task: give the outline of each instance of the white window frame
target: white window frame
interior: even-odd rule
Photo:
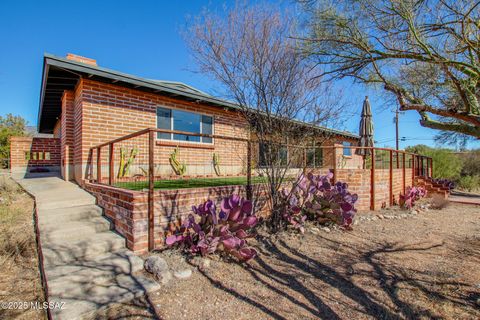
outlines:
[[[207,116],[212,118],[212,131],[211,135],[215,135],[215,117],[210,114],[202,112],[196,112],[187,110],[159,105],[155,107],[155,111],[158,108],[166,109],[171,111],[170,124],[170,129],[168,130],[173,130],[174,124],[173,110],[182,111],[200,115]],[[155,134],[155,139],[159,141],[174,143],[192,144],[201,145],[214,145],[215,140],[212,136],[212,142],[203,142],[203,137],[200,135],[201,141],[192,141],[178,140],[174,139],[174,133],[170,133],[170,139],[166,139],[158,138],[158,131],[156,136]],[[156,127],[158,130],[158,117],[156,112],[155,114],[156,123]],[[202,134],[203,129],[202,122],[200,124],[200,134]]]

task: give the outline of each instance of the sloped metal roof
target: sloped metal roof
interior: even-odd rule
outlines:
[[[61,113],[61,100],[64,90],[73,90],[78,82],[82,78],[87,78],[98,81],[112,84],[162,95],[187,101],[193,101],[212,106],[231,109],[240,109],[235,103],[214,97],[202,91],[181,82],[148,79],[97,66],[71,60],[46,53],[44,57],[43,71],[38,120],[38,133],[52,133],[56,122]],[[319,126],[317,126],[320,130],[352,138],[358,139],[359,137],[352,133]]]

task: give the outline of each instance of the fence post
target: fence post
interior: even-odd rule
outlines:
[[[337,183],[336,182],[337,176],[337,168],[336,151],[336,147],[334,143],[333,148],[333,178],[332,176],[333,184]]]
[[[390,159],[389,168],[389,201],[391,207],[393,204],[393,150],[389,150]],[[397,164],[398,162],[398,153],[397,155]]]
[[[430,177],[433,177],[433,158],[430,158]]]
[[[416,168],[415,163],[416,158],[415,160],[415,156],[416,155],[412,154],[412,187],[414,186],[415,172]]]
[[[303,172],[304,176],[306,172],[307,161],[306,156],[307,150],[305,146],[303,149]],[[314,153],[315,155],[315,147],[314,149]],[[314,155],[314,160],[315,160],[315,156]],[[315,168],[315,164],[314,162],[314,166]]]
[[[154,248],[154,140],[154,136],[155,132],[151,129],[149,132],[148,163],[148,176],[149,180],[148,189],[148,248],[151,252]]]
[[[246,192],[247,200],[252,200],[252,186],[251,182],[252,168],[252,163],[251,159],[252,155],[251,144],[251,140],[247,141],[247,181]]]
[[[97,150],[97,183],[101,183],[102,176],[101,173],[102,173],[101,166],[101,147],[98,147]]]
[[[406,190],[406,153],[403,153],[403,158],[402,156],[403,162],[403,171],[402,169],[403,173],[403,193],[405,196]]]
[[[375,149],[373,148],[371,148],[371,184],[370,188],[371,206],[370,205],[371,209],[373,212],[375,209]]]
[[[114,166],[114,162],[113,161],[114,157],[113,155],[114,151],[114,147],[113,143],[110,143],[109,146],[109,184],[110,186],[113,185]]]

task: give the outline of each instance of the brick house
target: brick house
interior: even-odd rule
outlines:
[[[52,134],[53,138],[11,138],[11,170],[22,172],[41,169],[59,172],[63,179],[74,181],[96,196],[98,204],[112,222],[113,228],[126,239],[126,245],[129,249],[140,252],[162,244],[168,225],[191,212],[191,206],[209,198],[218,199],[233,192],[245,194],[245,188],[241,185],[191,188],[187,189],[155,190],[153,205],[149,200],[153,193],[120,187],[111,183],[121,169],[121,152],[137,152],[135,163],[130,170],[128,179],[145,179],[150,156],[154,158],[154,175],[166,180],[178,178],[170,162],[171,154],[180,147],[182,161],[188,164],[185,174],[190,177],[215,175],[211,156],[219,155],[222,160],[222,176],[244,176],[247,153],[246,140],[252,141],[246,120],[234,104],[211,96],[183,83],[146,79],[99,67],[95,60],[71,54],[64,58],[45,54],[38,119],[38,132]],[[323,149],[305,149],[303,160],[311,169],[324,173],[329,170],[334,172],[336,179],[349,183],[351,190],[359,195],[358,210],[377,209],[386,203],[392,205],[396,197],[420,175],[417,160],[422,160],[422,171],[425,157],[415,157],[402,151],[386,150],[391,154],[389,167],[375,169],[376,158],[372,157],[372,168],[366,169],[363,157],[357,155],[348,147],[357,145],[359,137],[351,133],[317,126]],[[153,149],[143,134],[120,142],[111,143],[133,135],[147,128],[180,131],[188,133],[214,135],[214,137],[193,136],[186,134],[156,132]],[[249,159],[261,167],[262,159],[262,146],[257,143]],[[289,145],[280,155],[287,159],[296,155]]]
[[[63,179],[74,180],[81,186],[87,177],[87,166],[90,148],[95,146],[146,128],[159,128],[249,138],[246,122],[234,104],[215,98],[185,84],[175,82],[146,79],[99,67],[95,60],[71,54],[64,58],[46,54],[44,58],[43,74],[38,119],[38,132],[53,134],[50,150],[42,153],[37,145],[44,142],[33,140],[31,145],[13,143],[11,168],[15,170],[25,170],[29,167],[45,166],[60,169]],[[168,147],[164,153],[170,153],[174,146],[181,146],[183,156],[187,161],[204,157],[204,150],[216,152],[220,155],[235,147],[231,144],[217,143],[205,138],[192,139],[184,136],[159,134],[155,145]],[[328,144],[355,144],[359,137],[354,134],[325,128],[318,128],[330,136]],[[345,149],[349,162],[360,164],[358,158]],[[60,156],[46,160],[45,155],[56,154],[58,149]],[[193,173],[202,169],[192,164],[189,168]],[[29,152],[38,159],[41,155],[42,160],[33,161],[30,157]],[[229,168],[235,169],[233,163]]]

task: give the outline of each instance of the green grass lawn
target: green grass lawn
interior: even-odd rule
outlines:
[[[166,190],[175,189],[196,188],[201,187],[210,187],[234,185],[247,185],[247,177],[226,177],[224,178],[190,178],[171,180],[159,180],[155,181],[155,189],[162,189]],[[148,181],[139,181],[137,182],[119,182],[114,185],[118,187],[131,190],[140,190],[148,188]],[[255,184],[262,183],[266,182],[266,178],[257,176],[252,178],[252,183]]]

